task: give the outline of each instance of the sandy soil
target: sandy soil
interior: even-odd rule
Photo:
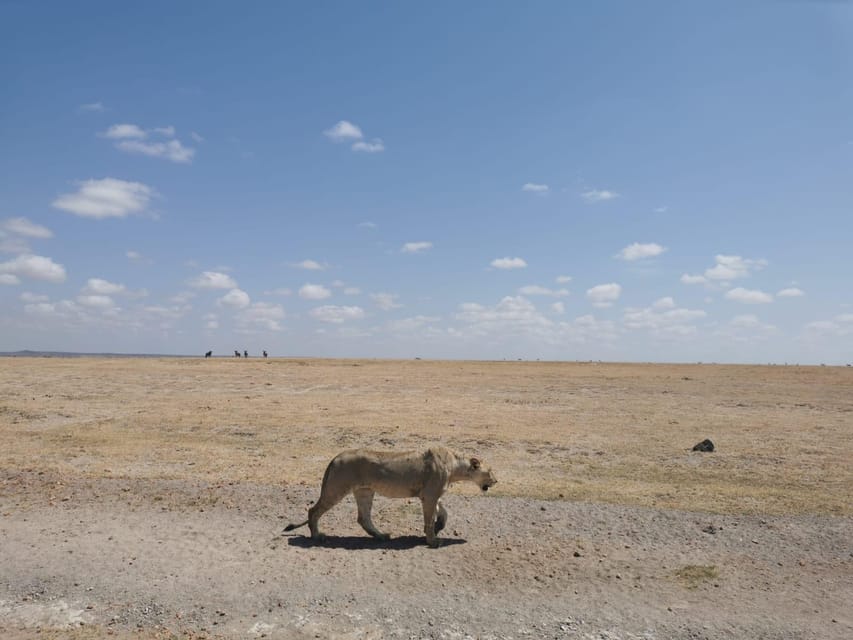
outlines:
[[[597,638],[601,639],[842,638],[853,637],[853,456],[853,369],[839,368],[296,360],[176,359],[6,359],[0,361],[0,625],[3,638]],[[395,537],[384,543],[371,540],[355,523],[355,503],[349,498],[322,521],[330,540],[314,545],[304,529],[283,535],[283,524],[300,519],[316,497],[324,465],[340,449],[364,445],[418,450],[430,442],[442,442],[490,461],[501,482],[487,495],[456,485],[445,500],[450,516],[445,542],[438,550],[424,546],[419,503],[376,498],[374,521]],[[718,447],[711,455],[691,452],[689,447],[708,436]]]

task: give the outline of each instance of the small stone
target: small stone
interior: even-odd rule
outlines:
[[[578,551],[577,550],[573,552],[573,556],[576,558],[582,557],[582,554]]]

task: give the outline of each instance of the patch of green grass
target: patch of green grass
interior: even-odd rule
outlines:
[[[707,581],[715,579],[719,577],[719,573],[715,565],[685,565],[674,572],[675,577],[685,585],[689,589],[695,589]]]

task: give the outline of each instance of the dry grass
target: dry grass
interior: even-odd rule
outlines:
[[[318,484],[327,460],[337,451],[350,447],[417,448],[437,440],[487,458],[500,477],[497,494],[608,502],[729,513],[853,513],[853,471],[849,462],[853,454],[853,368],[507,362],[369,361],[270,359],[1,358],[0,363],[0,466],[7,470],[26,469],[53,471],[72,477],[178,478],[273,483],[305,481]],[[713,454],[692,453],[690,446],[709,436],[719,449]]]

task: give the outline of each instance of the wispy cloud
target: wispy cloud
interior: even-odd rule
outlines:
[[[403,305],[397,302],[398,295],[389,293],[375,293],[370,296],[378,307],[383,310],[388,311],[397,308],[401,308]]]
[[[301,287],[299,291],[299,296],[304,299],[313,300],[319,300],[328,298],[332,295],[331,291],[323,285],[307,283]]]
[[[48,239],[53,237],[52,231],[46,227],[32,222],[24,217],[8,218],[0,223],[0,228],[10,233],[30,238],[41,239]]]
[[[798,288],[786,288],[779,291],[776,296],[781,298],[790,297],[800,297],[805,295],[805,292]]]
[[[428,250],[433,247],[433,243],[428,241],[420,241],[418,242],[409,242],[405,243],[401,249],[401,252],[406,253],[420,253]]]
[[[77,192],[61,195],[51,204],[56,208],[70,212],[78,216],[99,219],[114,217],[123,218],[129,214],[144,211],[155,193],[152,188],[142,183],[126,181],[113,178],[93,179],[78,182],[79,188]]]
[[[374,138],[371,142],[364,141],[360,141],[353,143],[351,150],[368,153],[376,153],[384,151],[385,147],[383,141],[378,138]]]
[[[328,268],[328,265],[324,263],[320,263],[314,260],[306,259],[298,263],[295,263],[291,265],[295,268],[306,270],[324,270]]]
[[[185,164],[191,162],[195,154],[195,149],[186,147],[178,140],[171,140],[164,142],[146,142],[138,140],[122,140],[116,144],[116,148],[131,154],[137,154],[167,159],[173,162]]]
[[[705,276],[701,275],[697,275],[683,274],[680,278],[681,283],[690,285],[695,284],[705,284],[709,281]]]
[[[346,120],[342,120],[322,133],[334,142],[341,142],[355,140],[359,140],[363,138],[362,130],[356,125]]]
[[[571,293],[566,289],[552,289],[537,285],[527,285],[522,287],[518,291],[519,294],[529,296],[539,296],[562,297],[568,296]]]
[[[498,269],[507,270],[523,268],[527,267],[527,264],[525,260],[519,257],[505,257],[503,258],[496,259],[491,262],[491,267]]]
[[[237,289],[237,282],[230,276],[220,272],[210,271],[206,271],[195,278],[191,279],[188,283],[191,287],[202,289]]]
[[[107,110],[106,109],[102,102],[94,102],[92,103],[87,103],[79,105],[77,110],[81,113],[101,113]]]
[[[606,284],[598,285],[587,290],[586,295],[588,299],[592,302],[593,306],[602,308],[611,306],[620,297],[622,289],[621,285],[614,283],[608,283]]]
[[[581,193],[581,198],[585,200],[588,203],[597,203],[611,200],[619,197],[619,193],[607,190],[592,189]]]
[[[217,305],[228,307],[234,309],[243,309],[249,306],[251,301],[249,295],[244,291],[240,289],[234,288],[217,300]]]
[[[522,191],[534,193],[542,195],[549,193],[549,187],[547,184],[529,183],[525,183],[522,187]]]
[[[140,127],[134,124],[115,124],[110,126],[107,130],[98,135],[102,137],[110,139],[126,139],[128,138],[143,139],[147,137],[147,133]]]
[[[366,140],[360,127],[346,120],[342,120],[322,133],[334,143],[351,142],[351,149],[356,152],[371,153],[378,153],[384,151],[385,147],[383,141],[379,138],[374,138],[370,141]]]
[[[21,278],[25,278],[55,283],[60,283],[66,280],[67,274],[64,266],[55,262],[51,258],[37,255],[26,254],[18,256],[10,261],[0,263],[0,274],[5,275],[4,284],[18,284]]]
[[[345,306],[327,305],[312,309],[309,315],[323,322],[339,324],[352,320],[360,320],[365,316],[365,312],[361,307],[355,306]]]
[[[648,243],[644,244],[638,243],[634,243],[623,248],[616,257],[625,261],[634,261],[659,256],[667,250],[667,248],[655,243]]]
[[[707,269],[704,274],[706,278],[713,280],[724,281],[747,277],[754,271],[763,269],[768,264],[766,260],[760,259],[747,259],[734,255],[724,255],[720,254],[715,256],[716,263],[714,267]]]
[[[262,302],[258,302],[250,305],[241,311],[237,316],[237,320],[238,326],[242,332],[250,332],[260,330],[271,331],[276,332],[285,330],[281,323],[287,316],[281,305]]]
[[[726,292],[725,297],[730,300],[747,304],[764,304],[773,302],[773,296],[760,290],[753,290],[737,287]]]
[[[146,130],[135,124],[124,123],[111,125],[106,131],[99,134],[101,137],[116,140],[115,147],[123,152],[167,159],[176,163],[186,164],[192,162],[196,149],[183,145],[180,140],[174,139],[175,133],[174,125],[157,127]],[[165,141],[149,139],[152,135],[171,139]]]

